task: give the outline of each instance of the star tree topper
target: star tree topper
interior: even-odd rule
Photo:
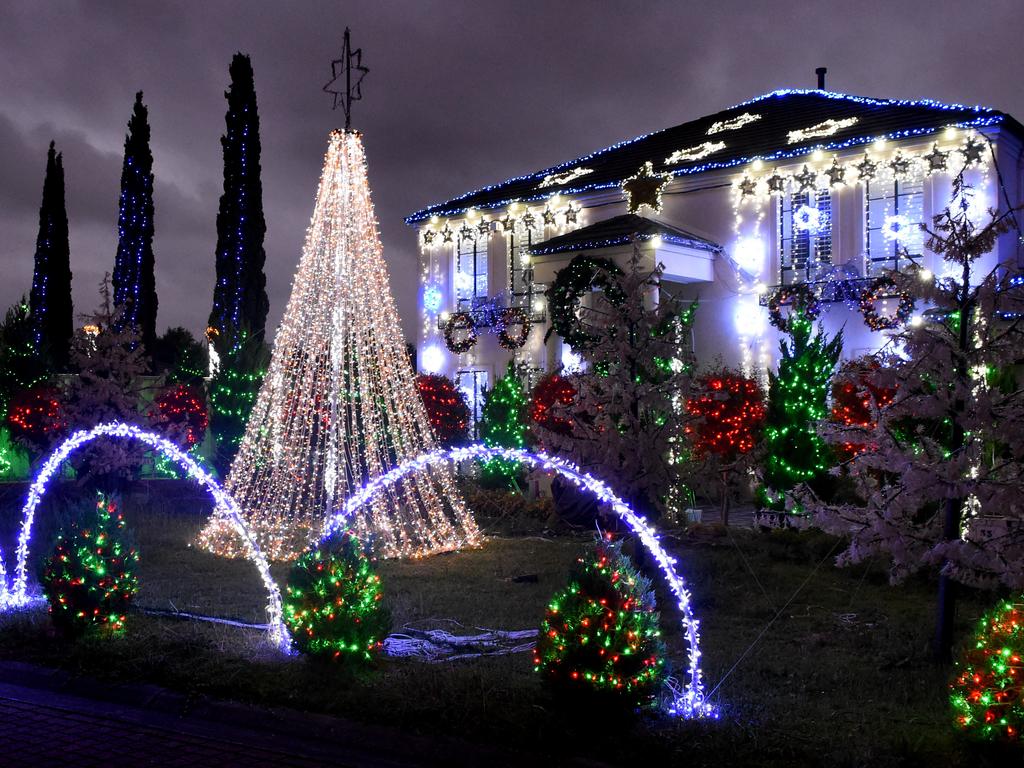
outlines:
[[[672,176],[668,173],[654,173],[652,161],[647,161],[636,174],[623,181],[621,186],[626,197],[628,213],[635,214],[646,206],[656,213],[660,213],[662,206],[662,190]]]
[[[350,41],[350,29],[346,27],[343,39],[343,50],[340,58],[331,62],[332,74],[332,79],[323,86],[323,91],[333,95],[333,104],[332,109],[337,109],[340,100],[346,118],[345,131],[351,130],[351,103],[362,99],[361,82],[370,69],[361,64],[362,48],[353,50]]]

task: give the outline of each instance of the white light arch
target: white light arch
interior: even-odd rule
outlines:
[[[493,448],[475,444],[470,446],[436,450],[408,460],[370,482],[348,499],[343,510],[330,518],[324,526],[322,541],[345,527],[347,519],[380,492],[394,484],[410,472],[423,471],[432,466],[473,459],[487,459],[498,457],[527,464],[533,467],[556,472],[609,505],[618,517],[625,521],[657,561],[678,603],[682,616],[682,626],[688,640],[689,652],[688,680],[682,691],[676,694],[671,713],[684,717],[714,716],[714,710],[705,699],[701,677],[698,622],[693,616],[689,591],[674,567],[676,561],[663,548],[653,527],[641,516],[637,514],[603,482],[580,470],[571,463],[540,453],[533,453],[520,449]]]
[[[281,594],[278,586],[271,576],[268,562],[257,546],[234,500],[203,468],[171,441],[133,425],[113,422],[98,425],[88,430],[79,430],[67,438],[47,459],[37,474],[30,488],[22,513],[22,523],[17,544],[13,585],[8,583],[3,554],[0,550],[0,610],[25,606],[33,600],[28,593],[27,572],[28,549],[36,510],[46,491],[49,482],[72,453],[93,440],[104,437],[136,440],[160,452],[206,488],[225,517],[230,520],[245,546],[247,558],[257,567],[268,594],[267,607],[269,634],[273,643],[287,652],[291,646],[290,636],[282,620]]]

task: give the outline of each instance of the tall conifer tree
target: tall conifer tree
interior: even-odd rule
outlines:
[[[154,224],[152,156],[149,144],[150,134],[147,108],[142,102],[142,91],[136,94],[132,117],[128,122],[122,174],[118,224],[119,240],[112,280],[114,291],[114,306],[119,309],[122,324],[136,326],[146,350],[152,350],[156,339],[157,296],[155,286],[153,242]]]
[[[68,223],[66,209],[62,155],[56,152],[54,142],[50,142],[48,153],[35,254],[35,264],[30,299],[30,311],[34,349],[37,355],[48,353],[55,366],[62,370],[67,364],[70,341],[73,331],[73,317]]]
[[[225,96],[228,102],[225,135],[221,137],[224,165],[224,184],[217,218],[216,281],[209,325],[219,331],[218,341],[222,354],[237,344],[242,333],[262,342],[269,305],[266,289],[264,239],[266,228],[262,204],[259,123],[252,65],[247,55],[236,52],[230,66],[231,85]]]

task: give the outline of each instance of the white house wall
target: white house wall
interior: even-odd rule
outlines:
[[[672,289],[686,299],[700,299],[694,327],[695,352],[700,365],[724,364],[763,372],[778,356],[779,334],[767,321],[767,310],[758,305],[759,292],[779,282],[778,197],[738,200],[734,186],[744,173],[766,174],[771,168],[757,169],[752,165],[730,172],[709,172],[689,177],[678,177],[665,188],[661,213],[639,212],[722,245],[725,253],[714,256],[711,280],[676,284]],[[426,266],[423,273],[438,282],[444,295],[442,311],[454,311],[454,244],[423,245],[422,232],[448,226],[456,232],[466,223],[477,226],[482,218],[493,221],[488,240],[489,293],[493,295],[508,286],[508,243],[499,220],[510,212],[521,217],[528,209],[539,219],[546,204],[541,203],[428,223],[418,231]],[[863,184],[832,187],[833,264],[862,263],[865,249],[865,209]],[[451,375],[467,367],[485,368],[492,378],[502,373],[514,355],[499,346],[495,335],[481,331],[474,349],[464,355],[454,356],[446,349],[435,316],[423,321],[417,344],[421,366],[430,346],[441,350],[440,372]],[[869,330],[858,312],[842,303],[826,304],[821,320],[828,333],[844,332],[844,358],[874,352],[886,342],[885,334]],[[627,212],[618,189],[556,200],[558,206],[577,205],[583,208],[575,224],[539,229],[535,242]],[[997,142],[997,155],[1009,196],[1015,205],[1024,200],[1024,170],[1018,141]],[[544,344],[546,326],[534,326],[526,346],[516,354],[518,359],[548,371],[558,366],[562,347],[556,335]],[[752,279],[738,273],[731,258],[738,239],[756,235],[762,237],[768,254],[763,270]],[[941,172],[924,178],[923,211],[925,223],[949,203],[951,175]],[[999,205],[1005,209],[994,168],[969,171],[969,178],[983,198],[980,208]],[[534,259],[535,282],[549,284],[575,253]],[[993,267],[998,259],[1023,259],[1016,231],[1001,239],[996,253],[985,259],[985,267]],[[894,142],[875,151],[879,158],[889,157],[897,148],[905,152],[928,152],[934,137],[921,141]],[[835,155],[813,160],[811,156],[777,167],[781,172],[796,173],[805,163],[822,171]],[[628,247],[588,253],[611,257],[624,264],[630,251]],[[924,254],[924,266],[941,276],[944,267],[933,254]],[[863,157],[864,149],[838,154],[840,162]]]

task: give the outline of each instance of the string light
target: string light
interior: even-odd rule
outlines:
[[[16,548],[16,563],[13,583],[9,583],[2,551],[0,551],[0,611],[24,607],[35,600],[28,592],[28,558],[35,513],[46,492],[50,482],[67,459],[80,448],[99,438],[125,439],[138,441],[159,452],[178,465],[187,476],[203,485],[214,500],[217,513],[232,524],[246,557],[257,567],[267,593],[268,632],[272,643],[284,650],[289,650],[291,645],[289,634],[282,621],[281,596],[280,591],[270,572],[269,565],[233,499],[212,477],[209,473],[171,441],[133,425],[121,423],[104,423],[87,430],[76,431],[56,448],[42,465],[29,488],[27,497],[21,513],[22,521]]]
[[[430,425],[405,350],[398,316],[390,289],[372,202],[361,135],[355,132],[331,132],[310,226],[283,320],[275,340],[272,359],[225,486],[237,501],[261,549],[272,559],[291,559],[308,549],[329,516],[340,507],[354,487],[387,472],[390,466],[435,447]],[[414,473],[352,523],[359,539],[373,542],[384,557],[413,557],[478,545],[481,535],[448,470]],[[200,535],[200,545],[226,557],[241,554],[227,522],[215,516]]]
[[[699,623],[692,612],[692,598],[683,580],[675,570],[676,559],[669,555],[662,545],[655,529],[645,518],[635,512],[603,482],[566,461],[541,453],[533,453],[522,449],[490,448],[481,444],[433,451],[408,460],[365,484],[346,501],[343,510],[326,522],[321,541],[347,528],[349,519],[355,518],[359,511],[408,475],[430,470],[450,463],[497,458],[526,464],[541,471],[557,473],[581,489],[591,493],[625,523],[656,561],[677,602],[677,606],[682,615],[682,628],[688,644],[688,681],[673,699],[668,711],[673,715],[685,718],[716,717],[716,710],[705,698],[700,665]]]

